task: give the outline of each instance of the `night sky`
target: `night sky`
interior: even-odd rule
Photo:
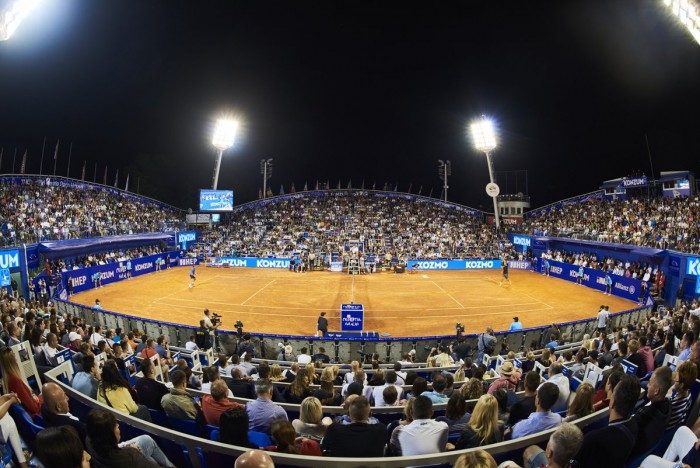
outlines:
[[[243,124],[234,147],[224,155],[218,188],[234,189],[236,205],[256,198],[263,182],[258,170],[260,158],[275,158],[272,191],[324,182],[371,186],[418,190],[440,196],[437,159],[452,160],[449,199],[477,208],[492,208],[483,188],[489,177],[484,157],[473,149],[466,130],[469,121],[485,113],[497,122],[500,139],[493,158],[502,192],[525,191],[525,175],[505,177],[503,171],[525,170],[533,207],[596,189],[603,180],[627,175],[636,170],[651,172],[645,139],[648,135],[654,171],[691,170],[699,174],[700,47],[658,0],[423,2],[414,7],[405,2],[316,2],[125,0],[47,0],[8,42],[0,42],[0,145],[5,149],[0,173],[12,172],[12,155],[17,147],[16,172],[25,148],[28,152],[27,173],[38,173],[43,139],[47,138],[43,173],[52,173],[55,141],[61,138],[57,174],[66,176],[70,141],[73,145],[70,175],[78,179],[87,160],[87,179],[102,181],[106,165],[110,185],[118,168],[121,188],[130,173],[130,190],[154,197],[182,208],[197,207],[198,188],[210,188],[216,153],[210,142],[214,119],[225,113],[238,116]]]

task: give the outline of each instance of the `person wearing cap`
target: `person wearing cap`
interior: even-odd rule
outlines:
[[[499,370],[500,375],[491,385],[488,390],[488,394],[492,395],[501,388],[505,388],[509,390],[515,391],[522,375],[521,369],[515,367],[511,361],[505,361]]]
[[[523,326],[518,317],[516,316],[517,317],[513,317],[513,322],[510,327],[510,331],[518,330],[522,330],[523,328]]]
[[[73,331],[69,333],[69,344],[66,346],[70,349],[75,352],[79,352],[82,339],[81,335],[74,331]]]

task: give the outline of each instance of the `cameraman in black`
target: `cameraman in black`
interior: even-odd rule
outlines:
[[[209,334],[209,330],[206,328],[204,320],[200,320],[200,325],[199,329],[195,333],[195,342],[198,348],[205,350],[211,348],[211,339]]]

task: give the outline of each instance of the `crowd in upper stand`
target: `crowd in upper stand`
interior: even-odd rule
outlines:
[[[532,234],[536,232],[549,236],[570,237],[606,242],[630,244],[665,249],[671,249],[697,254],[700,250],[700,201],[695,197],[665,198],[661,197],[649,198],[636,198],[620,200],[597,199],[563,206],[555,210],[543,211],[538,214],[527,216],[520,226],[514,227],[517,231]]]
[[[414,259],[455,258],[464,259],[495,258],[503,254],[504,242],[479,217],[475,217],[469,212],[420,199],[412,201],[402,197],[387,197],[365,192],[357,192],[340,196],[330,191],[326,194],[302,196],[268,203],[234,212],[230,223],[224,223],[206,236],[204,242],[209,244],[208,251],[217,256],[228,255],[262,257],[290,257],[295,252],[306,249],[323,253],[344,252],[347,241],[359,242],[364,248],[364,253],[388,254],[399,259]]]
[[[36,179],[30,182],[17,184],[8,179],[0,179],[0,234],[5,245],[27,244],[47,240],[56,240],[161,231],[182,223],[183,219],[182,214],[151,201],[122,192],[108,191],[98,187],[78,190],[48,183],[46,179]]]
[[[147,337],[137,331],[113,330],[90,326],[81,319],[58,314],[52,305],[4,296],[1,302],[0,361],[5,395],[0,402],[0,424],[3,440],[12,446],[23,464],[20,436],[12,416],[3,407],[18,403],[30,417],[40,416],[45,427],[59,427],[37,438],[34,449],[43,461],[53,452],[44,439],[77,437],[75,444],[103,466],[120,466],[125,461],[173,466],[151,437],[143,436],[119,447],[119,435],[107,430],[117,423],[109,413],[94,408],[86,418],[71,417],[64,391],[56,384],[45,384],[41,395],[22,380],[14,353],[5,347],[29,340],[27,353],[44,371],[56,365],[55,356],[64,345],[72,350],[77,370],[72,382],[73,388],[123,413],[150,421],[158,413],[175,420],[187,419],[220,428],[220,441],[253,449],[324,456],[410,456],[479,447],[487,448],[463,457],[482,457],[484,465],[461,459],[455,466],[495,466],[487,445],[555,428],[545,451],[532,446],[523,452],[523,465],[568,466],[560,462],[576,459],[580,466],[623,466],[626,461],[646,456],[667,434],[661,457],[647,459],[643,466],[674,466],[678,459],[693,467],[697,463],[700,422],[686,421],[694,403],[700,357],[700,303],[682,304],[647,316],[620,329],[611,329],[604,308],[598,315],[598,332],[566,347],[572,339],[554,325],[536,342],[526,350],[500,349],[504,362],[493,370],[472,361],[472,351],[458,343],[453,347],[436,347],[429,355],[428,367],[439,367],[425,376],[407,353],[390,368],[382,368],[376,354],[365,367],[358,362],[333,364],[324,349],[280,347],[278,356],[288,361],[272,364],[256,359],[258,351],[248,336],[243,337],[235,354],[220,354],[215,364],[194,373],[186,359],[175,360],[165,336]],[[609,423],[601,428],[583,431],[568,423],[609,407]],[[130,366],[124,357],[133,354],[143,359],[134,386],[125,376]],[[371,407],[394,406],[398,411],[389,419],[371,414]],[[298,418],[291,420],[280,403],[300,404]],[[602,384],[584,380],[586,367],[602,374]],[[346,414],[324,414],[324,406],[342,405]],[[199,341],[192,335],[184,348],[197,349]],[[664,365],[665,356],[674,356],[674,368]],[[493,346],[488,329],[483,341]],[[107,359],[101,367],[97,358],[104,353]],[[160,368],[166,382],[156,380]],[[536,370],[539,365],[546,369],[542,375]],[[519,466],[520,460],[502,466]]]

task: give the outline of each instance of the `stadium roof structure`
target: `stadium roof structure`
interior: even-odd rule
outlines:
[[[582,245],[587,245],[596,248],[604,247],[609,249],[645,257],[654,263],[652,259],[658,258],[659,262],[664,259],[660,257],[666,252],[666,250],[634,245],[629,245],[614,243],[594,241],[556,237],[536,237],[535,239],[543,242],[550,241],[555,241],[561,244]]]
[[[47,259],[62,258],[78,255],[85,255],[110,249],[117,249],[138,247],[150,244],[156,244],[162,241],[167,242],[174,238],[174,233],[148,233],[144,234],[122,235],[96,238],[64,240],[65,241],[49,241],[38,243],[38,249]]]

